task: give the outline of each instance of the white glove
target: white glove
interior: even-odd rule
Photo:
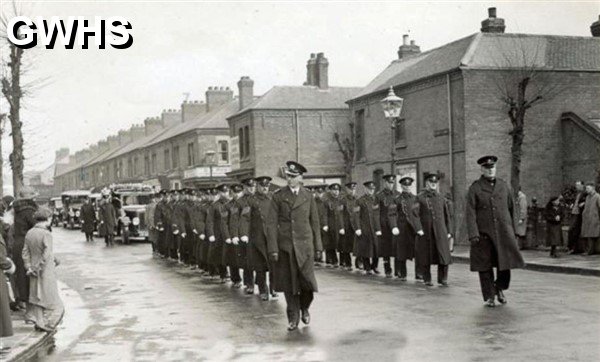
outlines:
[[[359,229],[355,231],[356,236],[360,236],[359,237],[363,234],[362,233],[361,229]]]
[[[228,244],[232,244],[230,243],[232,242],[230,238],[228,238],[224,241]]]
[[[381,231],[377,231],[375,232],[376,236],[381,236],[382,234],[382,232]]]
[[[453,236],[449,233],[447,235],[448,240],[449,239]]]
[[[193,233],[197,235],[198,233],[196,229],[193,229]]]
[[[4,273],[10,275],[14,274],[16,270],[16,266],[14,262],[9,258],[5,258],[11,263],[11,267],[9,269],[5,270],[4,269]]]
[[[344,229],[340,229],[339,232],[340,235],[345,235],[345,230]]]
[[[417,234],[420,236],[424,236],[424,234],[423,230],[419,230],[418,232],[417,230]]]
[[[400,233],[398,228],[396,227],[395,226],[392,230],[392,234],[396,236],[400,234],[398,233]]]
[[[200,234],[200,238],[201,240],[205,240],[205,234]]]
[[[245,243],[248,243],[249,239],[248,240],[248,236],[245,236],[245,235],[241,237],[241,241]]]
[[[187,234],[186,233],[182,233],[181,235],[184,239],[185,238]]]
[[[160,227],[162,228],[159,228],[159,231],[162,231],[160,232],[164,231],[164,228]]]
[[[327,232],[329,230],[328,226],[323,226],[322,230],[323,228],[323,231]]]
[[[215,242],[215,237],[214,236],[210,236],[209,238],[209,242]]]
[[[239,239],[238,237],[234,237],[233,239],[232,237],[232,242],[234,245],[238,245],[239,243]]]
[[[179,234],[179,230],[174,230],[176,231],[173,231],[174,236],[175,235]]]

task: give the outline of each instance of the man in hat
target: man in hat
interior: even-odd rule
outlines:
[[[202,275],[212,277],[218,273],[210,262],[209,255],[210,246],[211,242],[209,240],[209,223],[214,225],[213,214],[214,214],[213,207],[218,199],[218,190],[215,188],[208,188],[206,192],[205,200],[203,205],[204,211],[204,233],[199,235],[202,241],[200,255],[201,253],[201,261],[203,265],[202,269],[203,269]]]
[[[157,203],[154,214],[154,224],[157,231],[157,251],[159,256],[163,257],[167,256],[166,247],[166,237],[167,233],[166,229],[170,224],[170,220],[168,220],[168,195],[167,190],[161,190],[159,193],[159,200]]]
[[[269,289],[272,297],[276,297],[277,295],[274,290],[273,279],[273,266],[269,260],[267,244],[268,243],[267,232],[268,228],[277,228],[276,224],[277,220],[273,218],[273,205],[271,196],[269,192],[270,183],[272,179],[267,176],[261,176],[255,179],[257,186],[257,192],[248,201],[250,209],[248,213],[250,215],[248,245],[247,252],[248,266],[247,270],[252,274],[253,270],[256,274],[256,283],[259,289],[259,293],[263,301],[269,300]],[[269,288],[266,281],[266,273],[269,272]],[[246,292],[249,294],[253,293],[254,287],[253,285],[250,293]]]
[[[392,278],[391,257],[395,256],[395,240],[398,236],[400,232],[397,226],[397,200],[399,193],[396,189],[396,175],[391,174],[383,175],[384,187],[376,196],[379,207],[382,233],[382,237],[379,238],[379,245],[377,249],[378,254],[375,258],[375,262],[371,269],[377,274],[380,272],[377,269],[379,256],[383,258],[385,275],[389,278]]]
[[[339,248],[340,254],[340,265],[347,270],[352,271],[352,260],[351,253],[355,252],[355,246],[356,238],[362,236],[362,232],[360,224],[360,208],[356,194],[357,182],[350,182],[345,184],[346,189],[346,193],[342,200],[343,208],[343,228],[345,232],[341,237]]]
[[[80,211],[81,215],[81,229],[84,233],[86,238],[86,242],[94,241],[93,236],[93,232],[95,228],[96,224],[96,212],[94,207],[92,203],[92,199],[88,197],[85,202],[82,206]]]
[[[225,283],[227,276],[227,269],[224,263],[224,245],[231,243],[231,238],[229,232],[229,211],[227,205],[231,199],[229,186],[226,184],[221,184],[217,187],[218,193],[218,199],[212,206],[209,214],[207,218],[207,233],[210,244],[209,249],[209,262],[212,266],[214,271],[218,273],[221,283]]]
[[[154,193],[151,197],[151,202],[147,204],[145,208],[146,210],[144,214],[144,221],[148,231],[148,239],[151,243],[153,255],[156,255],[157,251],[157,238],[158,234],[156,230],[156,226],[154,223],[154,216],[159,197],[159,193]]]
[[[323,244],[325,245],[327,239],[328,221],[328,215],[326,203],[325,185],[319,185],[314,188],[315,193],[314,197],[318,212],[321,229],[321,236]],[[323,262],[322,254],[319,259],[315,253],[315,262],[319,265]]]
[[[431,265],[438,265],[438,274],[437,283],[443,286],[447,286],[448,270],[451,259],[451,230],[453,230],[452,222],[446,201],[440,194],[438,190],[439,174],[426,172],[424,175],[425,189],[416,197],[415,217],[414,224],[418,236],[415,247],[417,264],[419,265],[425,285],[432,286]]]
[[[327,238],[322,240],[325,251],[326,266],[337,268],[338,266],[338,260],[337,251],[341,242],[341,237],[345,234],[343,212],[344,208],[342,199],[340,196],[340,192],[341,186],[337,183],[333,183],[328,186],[329,194],[325,202],[327,213],[327,222],[325,225],[321,225],[322,230],[327,233]]]
[[[243,187],[240,183],[231,185],[232,197],[226,206],[229,212],[229,216],[228,223],[231,242],[224,245],[224,265],[228,266],[233,288],[240,288],[242,285],[242,281],[239,264],[240,260],[239,247],[240,242],[239,225],[241,209],[238,199],[243,196]]]
[[[105,237],[105,242],[107,247],[114,246],[114,238],[115,230],[117,223],[117,213],[111,199],[111,193],[109,189],[102,189],[102,199],[99,208],[98,217],[99,215],[100,224],[99,233]]]
[[[400,179],[400,183],[402,191],[398,197],[397,201],[398,209],[397,211],[398,217],[397,225],[400,232],[396,245],[396,259],[398,268],[396,272],[401,281],[406,281],[407,277],[407,273],[406,260],[413,260],[414,254],[416,233],[417,231],[414,209],[416,204],[416,196],[412,193],[410,188],[414,181],[413,177],[405,176]],[[418,271],[415,264],[415,278]]]
[[[480,282],[483,298],[487,307],[495,307],[495,295],[503,305],[506,301],[503,291],[509,289],[510,277],[510,269],[524,267],[524,261],[519,250],[518,243],[515,236],[513,194],[507,183],[501,179],[496,177],[496,165],[498,158],[494,156],[483,156],[477,162],[481,167],[481,177],[470,186],[467,196],[466,214],[468,235],[470,242],[470,270],[479,273]],[[493,267],[497,267],[497,275],[495,281]]]
[[[194,235],[194,245],[193,252],[195,265],[199,270],[204,270],[204,265],[203,261],[202,248],[205,237],[206,203],[205,200],[206,196],[204,190],[197,190],[194,195],[192,209],[192,232]]]
[[[372,269],[374,264],[374,259],[377,254],[377,239],[382,235],[380,218],[379,205],[375,197],[375,191],[376,187],[374,181],[368,181],[363,184],[367,192],[357,201],[360,208],[360,227],[362,234],[358,239],[356,254],[356,258],[361,260],[364,269],[364,273],[369,275],[373,273]]]
[[[182,190],[174,190],[172,201],[172,216],[171,220],[172,224],[172,229],[173,241],[171,247],[170,256],[181,264],[183,263],[183,258],[185,258],[182,248],[182,240],[186,235],[185,210],[183,202],[184,199]]]
[[[317,283],[314,273],[314,256],[322,252],[322,247],[319,220],[315,201],[308,191],[301,186],[302,175],[307,172],[305,167],[295,161],[287,161],[285,171],[288,186],[273,194],[273,211],[271,215],[272,221],[267,224],[267,244],[269,253],[274,264],[274,273],[275,291],[284,292],[287,305],[288,327],[289,332],[297,329],[300,317],[304,324],[309,324],[310,320],[309,308],[313,298],[313,293],[318,291]]]
[[[256,191],[256,179],[249,177],[251,178],[246,178],[241,181],[244,189],[244,193],[237,201],[240,209],[239,224],[239,229],[240,243],[238,247],[239,249],[239,258],[238,265],[242,268],[243,276],[243,282],[246,294],[254,294],[254,274],[252,269],[249,264],[248,255],[248,247],[250,231],[251,217],[251,201],[253,198]]]

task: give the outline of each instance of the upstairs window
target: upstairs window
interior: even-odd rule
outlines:
[[[356,160],[362,160],[365,156],[365,141],[364,137],[365,137],[364,133],[365,113],[364,108],[355,112],[355,156]]]
[[[218,143],[218,158],[219,164],[228,163],[229,161],[229,152],[228,141],[226,140],[219,140]]]

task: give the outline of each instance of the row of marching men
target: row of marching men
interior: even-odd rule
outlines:
[[[415,280],[422,280],[427,286],[432,286],[431,265],[438,265],[438,273],[437,282],[445,287],[448,283],[448,267],[451,262],[451,251],[453,247],[453,224],[450,201],[439,194],[438,189],[439,174],[427,173],[423,176],[425,180],[425,189],[417,195],[410,192],[414,179],[408,176],[400,178],[401,192],[396,189],[397,182],[396,175],[383,175],[384,186],[382,190],[376,193],[375,183],[371,181],[363,183],[366,192],[361,197],[357,195],[357,183],[351,182],[344,185],[344,193],[340,184],[332,184],[325,187],[319,186],[312,188],[317,202],[321,227],[321,234],[325,251],[325,266],[349,270],[353,269],[352,256],[354,256],[354,267],[360,269],[366,274],[380,274],[378,267],[381,258],[383,262],[384,272],[387,278],[397,277],[402,281],[407,281],[407,260],[415,259]],[[319,264],[323,260],[316,260]]]
[[[222,184],[214,188],[203,190],[182,189],[184,190],[161,191],[153,213],[154,228],[157,233],[154,252],[162,257],[173,259],[194,269],[199,268],[203,275],[219,279],[222,284],[230,279],[234,288],[245,287],[246,294],[253,294],[257,284],[262,300],[268,300],[269,296],[276,297],[276,293],[271,289],[272,273],[269,273],[269,262],[266,237],[266,224],[271,208],[270,176],[244,179],[241,184]]]
[[[415,179],[403,176],[399,181],[401,191],[396,190],[397,180],[395,175],[383,175],[384,188],[376,193],[375,182],[364,182],[365,193],[359,197],[357,193],[357,183],[334,184],[311,187],[317,206],[321,237],[323,242],[325,266],[352,270],[353,266],[368,274],[379,274],[379,263],[381,258],[386,278],[398,277],[402,282],[407,280],[407,260],[415,260],[415,279],[432,286],[431,265],[438,265],[437,283],[445,286],[448,282],[448,269],[453,242],[451,205],[438,191],[439,174],[425,173],[425,190],[415,196],[410,190]],[[233,286],[239,288],[243,286],[248,294],[253,294],[256,284],[262,299],[267,300],[277,294],[267,286],[267,279],[273,280],[267,248],[266,225],[277,221],[270,219],[271,202],[270,177],[247,178],[240,184],[222,184],[214,189],[161,191],[154,213],[154,223],[158,232],[155,253],[201,270],[204,275],[220,279],[224,284],[229,277]],[[323,263],[322,256],[314,259],[316,264]]]

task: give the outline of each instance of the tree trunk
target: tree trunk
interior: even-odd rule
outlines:
[[[2,145],[4,129],[4,119],[6,115],[4,113],[0,113],[0,198],[4,197],[3,190],[3,162],[2,149]]]
[[[518,191],[520,186],[520,175],[522,155],[522,147],[524,136],[523,128],[521,128],[514,130],[512,135],[511,158],[511,187],[515,196]]]

